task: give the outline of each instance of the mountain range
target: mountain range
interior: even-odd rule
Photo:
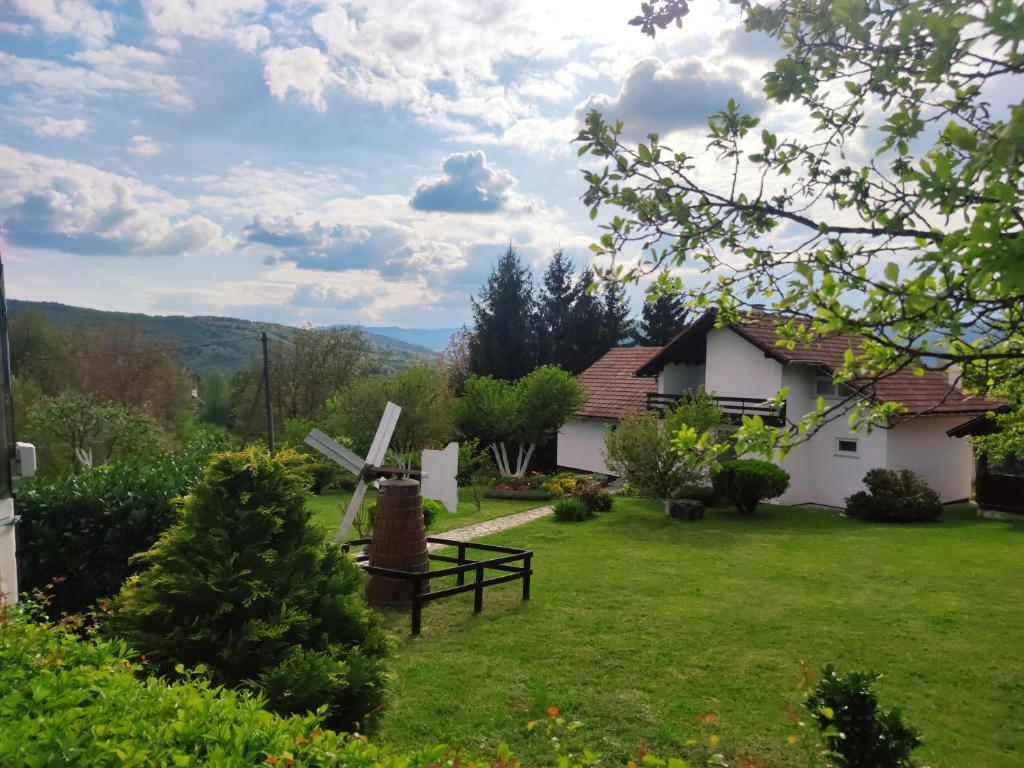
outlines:
[[[182,364],[202,376],[217,370],[229,375],[250,365],[261,353],[261,334],[266,331],[271,344],[289,341],[298,329],[286,325],[225,317],[171,315],[167,316],[105,311],[56,303],[8,299],[8,314],[13,321],[33,312],[62,329],[81,328],[90,331],[99,331],[111,325],[135,325],[148,340],[164,343],[175,351]],[[411,342],[419,330],[399,328],[388,329],[361,328],[380,360],[378,368],[383,371],[393,370],[416,360],[434,356],[436,350],[430,345]],[[408,339],[392,337],[377,330],[407,331],[411,335]]]

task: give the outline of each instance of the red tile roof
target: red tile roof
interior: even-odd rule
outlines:
[[[647,362],[660,351],[662,347],[614,347],[580,375],[579,381],[587,400],[578,414],[582,417],[616,419],[628,412],[642,411],[646,409],[646,394],[657,391],[657,380],[653,378],[641,378],[634,375],[636,370]]]
[[[647,393],[656,391],[656,380],[651,378],[669,362],[698,354],[703,358],[703,347],[697,339],[714,327],[714,312],[708,312],[680,331],[664,348],[615,348],[580,376],[589,401],[580,415],[613,418],[631,410],[643,410]],[[898,402],[905,406],[907,415],[976,415],[1000,408],[1003,402],[978,395],[967,395],[951,387],[944,371],[926,370],[923,376],[916,376],[912,371],[904,370],[874,382],[863,382],[860,387],[864,393],[879,402]],[[787,318],[778,314],[758,312],[745,321],[731,324],[730,328],[773,358],[784,364],[806,364],[820,366],[830,371],[841,367],[846,349],[857,348],[862,342],[858,336],[844,335],[816,339],[809,344],[798,344],[791,349],[781,344],[777,326]],[[635,361],[635,365],[629,372],[625,369]]]
[[[945,372],[926,369],[923,376],[918,376],[909,370],[904,370],[872,382],[867,382],[861,387],[865,394],[880,402],[898,402],[906,407],[908,415],[934,414],[939,415],[970,414],[983,413],[1000,407],[1003,402],[978,395],[967,395],[951,386]],[[729,325],[732,329],[768,354],[784,363],[808,363],[820,365],[832,371],[841,366],[847,348],[857,349],[862,342],[858,336],[842,335],[817,339],[808,344],[798,344],[792,349],[779,345],[778,325],[786,318],[774,314],[757,313],[750,320]]]

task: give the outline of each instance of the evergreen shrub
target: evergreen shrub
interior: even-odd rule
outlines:
[[[122,637],[147,657],[157,673],[170,675],[180,664],[191,669],[204,664],[215,683],[248,689],[265,695],[269,707],[280,714],[302,713],[324,707],[328,724],[349,729],[379,707],[383,691],[388,640],[378,620],[362,599],[362,570],[312,522],[305,504],[308,476],[302,472],[303,456],[287,450],[272,457],[256,445],[242,451],[215,455],[192,492],[183,500],[180,518],[139,561],[147,567],[127,582],[114,603],[103,632]]]
[[[712,475],[713,488],[716,493],[731,500],[740,512],[753,515],[759,503],[780,496],[789,487],[789,474],[778,466],[766,461],[737,459],[723,462]]]

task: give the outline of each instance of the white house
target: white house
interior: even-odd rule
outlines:
[[[778,423],[795,423],[812,410],[819,395],[833,401],[837,417],[789,454],[781,465],[791,474],[790,488],[779,501],[789,504],[809,503],[843,507],[845,498],[863,488],[862,477],[870,468],[913,469],[949,503],[970,497],[974,458],[969,443],[946,434],[969,417],[990,411],[1000,404],[979,396],[968,396],[950,385],[945,374],[932,370],[919,377],[905,370],[864,389],[863,395],[880,402],[897,401],[907,407],[906,413],[885,428],[853,433],[844,414],[850,405],[832,383],[831,372],[841,364],[845,350],[858,342],[855,337],[837,336],[791,349],[778,345],[778,315],[758,311],[745,321],[716,329],[714,312],[709,312],[684,329],[663,348],[641,347],[612,349],[579,377],[587,399],[577,418],[567,423],[557,437],[558,464],[568,468],[610,474],[604,459],[604,432],[626,412],[648,409],[659,410],[673,403],[681,393],[702,386],[717,398],[726,414],[738,420],[739,415],[759,413],[767,422],[773,418],[764,403],[784,387],[789,389],[784,411],[774,417]]]

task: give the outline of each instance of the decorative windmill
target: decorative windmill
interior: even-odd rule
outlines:
[[[304,441],[308,445],[356,476],[358,480],[354,493],[335,538],[336,543],[343,543],[365,496],[368,484],[382,477],[396,475],[422,478],[422,497],[439,501],[451,512],[455,513],[457,504],[457,491],[456,478],[458,459],[458,443],[451,443],[443,450],[424,450],[422,456],[422,472],[406,468],[382,466],[401,412],[401,407],[388,401],[365,460],[321,431],[314,428]]]

